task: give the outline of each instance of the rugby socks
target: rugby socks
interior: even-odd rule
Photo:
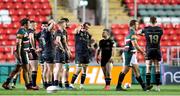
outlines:
[[[106,86],[109,85],[110,85],[111,79],[112,78],[105,78]]]
[[[48,86],[48,84],[45,80],[44,85],[45,90]]]
[[[81,77],[81,84],[84,84],[86,76],[86,74],[82,74]]]
[[[62,82],[63,81],[59,81],[59,87],[63,88],[61,87],[63,87]]]
[[[157,72],[155,75],[156,84],[157,86],[160,85],[160,72]]]
[[[71,81],[71,84],[74,84],[75,80],[76,80],[77,76],[78,75],[74,74]]]
[[[120,88],[124,79],[125,75],[125,74],[121,72],[119,75],[118,83],[116,88]]]
[[[146,73],[146,82],[147,86],[150,86],[151,76],[151,74],[150,73]]]
[[[138,81],[142,88],[145,88],[145,85],[141,77],[141,76],[137,77],[136,78],[137,82]]]
[[[11,78],[7,78],[6,83],[10,84],[9,83],[11,82]]]
[[[37,71],[32,71],[32,86],[34,86],[35,88],[36,84],[37,74]]]
[[[69,82],[67,81],[65,81],[65,86],[66,88],[69,87]]]
[[[17,78],[14,78],[13,80],[13,84],[16,85]]]
[[[58,82],[59,84],[58,80],[54,80],[54,86],[58,86]]]

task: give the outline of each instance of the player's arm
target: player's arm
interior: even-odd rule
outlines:
[[[51,20],[49,21],[50,25],[48,27],[48,31],[49,31],[54,27],[55,23],[55,21],[53,20]]]
[[[100,63],[101,58],[100,53],[101,55],[101,48],[99,46],[96,51],[95,58],[98,64]]]
[[[79,33],[80,29],[81,28],[76,28],[73,32],[73,34],[75,34]]]
[[[143,36],[144,36],[144,31],[145,30],[141,29],[137,31],[137,34]]]
[[[64,49],[61,42],[61,37],[59,36],[56,37],[56,42],[58,46],[58,47],[60,50],[64,51]]]
[[[22,64],[21,51],[22,45],[22,41],[23,35],[21,34],[17,34],[17,57]]]
[[[34,34],[33,33],[29,33],[29,37],[30,43],[32,47],[32,49],[35,49],[35,45]]]
[[[140,53],[145,55],[145,53],[143,49],[141,48],[140,47],[137,42],[137,38],[136,35],[132,35],[132,37],[131,41],[133,45]]]

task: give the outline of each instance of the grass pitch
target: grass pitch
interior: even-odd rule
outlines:
[[[1,86],[0,91],[0,95],[3,96],[8,96],[6,95],[13,96],[20,96],[18,95],[25,96],[51,96],[49,95],[58,96],[64,96],[62,95],[70,96],[77,95],[75,96],[80,96],[80,95],[84,96],[88,96],[93,95],[100,96],[180,96],[180,85],[165,85],[161,86],[161,91],[159,92],[157,92],[153,89],[155,89],[155,85],[154,88],[150,91],[146,92],[141,89],[140,85],[132,85],[132,87],[126,91],[115,91],[115,86],[111,86],[111,90],[110,91],[106,91],[102,88],[104,88],[104,85],[85,85],[84,88],[86,89],[82,90],[78,89],[78,87],[80,86],[76,85],[77,90],[64,90],[58,91],[54,93],[47,93],[47,91],[41,87],[40,85],[41,89],[37,91],[29,90],[25,90],[23,85],[18,84],[16,87],[16,89],[10,90],[4,90]]]

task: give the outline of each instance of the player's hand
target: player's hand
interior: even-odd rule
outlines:
[[[98,56],[94,57],[96,58],[96,61],[99,65],[100,63],[101,58]]]
[[[37,53],[41,52],[42,50],[42,48],[38,48],[34,51]]]
[[[114,63],[112,56],[109,61],[110,63]]]

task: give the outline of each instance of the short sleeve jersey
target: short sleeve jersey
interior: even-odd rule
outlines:
[[[66,30],[58,30],[55,35],[55,37],[60,36],[61,38],[61,42],[63,47],[65,48],[65,43],[67,42],[67,38],[68,38]]]
[[[146,34],[145,35],[146,41],[146,49],[157,48],[155,49],[160,49],[160,44],[161,36],[163,35],[163,31],[160,27],[156,26],[147,26],[149,27],[145,27],[142,31],[142,33]]]
[[[86,31],[84,31],[80,30],[76,35],[75,33],[75,46],[76,52],[80,53],[81,51],[82,53],[87,51],[89,50],[88,47],[89,46],[90,46],[91,35]]]
[[[22,39],[22,49],[25,51],[29,51],[30,45],[29,38],[28,37],[28,33],[26,29],[24,28],[20,28],[17,33],[16,37],[19,39]]]
[[[102,55],[101,56],[111,57],[112,55],[112,50],[114,42],[112,39],[105,39],[107,40],[103,39],[99,41],[99,46],[101,50],[102,54],[101,52]]]
[[[47,53],[52,53],[53,55],[54,51],[54,47],[55,49],[54,44],[55,46],[54,41],[54,36],[51,31],[50,33],[48,30],[49,29],[43,29],[42,34],[42,39],[45,40],[41,42],[43,42],[44,52]]]
[[[127,52],[136,52],[137,51],[133,45],[132,46],[132,41],[136,40],[136,37],[132,36],[135,35],[135,30],[131,28],[129,30],[129,34],[126,36],[125,41],[125,49],[124,47],[126,53]]]

